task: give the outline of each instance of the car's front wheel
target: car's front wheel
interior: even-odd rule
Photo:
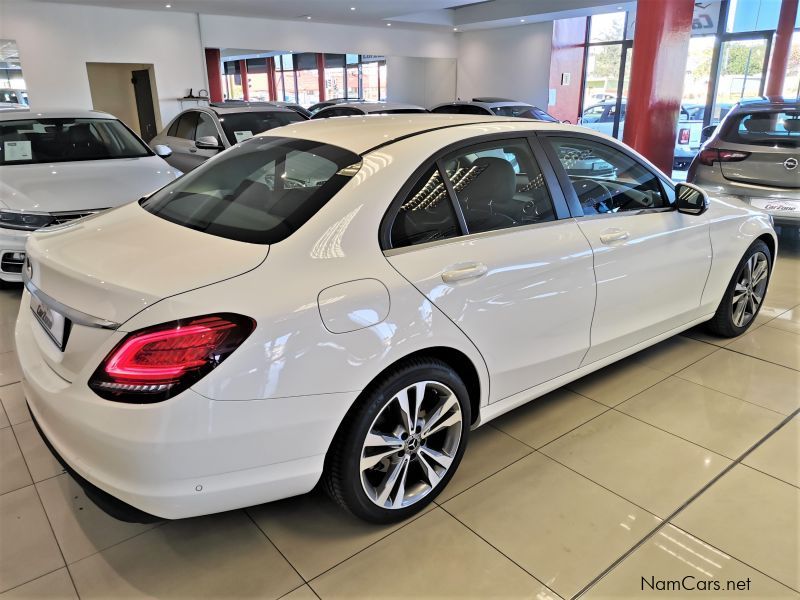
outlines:
[[[738,265],[713,319],[708,322],[708,327],[713,333],[725,337],[735,337],[744,333],[755,319],[762,305],[767,291],[772,265],[772,255],[766,244],[762,240],[758,240],[750,246]]]
[[[326,491],[336,502],[355,515],[368,521],[384,523],[402,520],[422,510],[443,489],[454,473],[464,452],[471,420],[470,405],[466,388],[458,374],[444,362],[434,359],[414,359],[396,367],[379,378],[364,394],[336,436],[329,452],[323,482]]]

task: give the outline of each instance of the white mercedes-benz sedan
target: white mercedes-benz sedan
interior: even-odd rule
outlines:
[[[134,132],[109,113],[85,111],[0,112],[0,282],[20,282],[25,244],[30,232],[44,227],[60,224],[140,198],[167,184],[181,174],[152,151]]]
[[[471,429],[564,384],[704,321],[723,337],[743,333],[760,310],[776,254],[776,238],[769,217],[734,198],[710,198],[694,185],[675,184],[645,159],[613,139],[578,127],[490,116],[406,115],[325,119],[286,126],[242,142],[141,201],[30,236],[25,284],[15,335],[29,408],[46,441],[97,502],[126,519],[180,518],[247,506],[305,493],[321,482],[338,504],[374,523],[403,519],[432,501],[457,470]]]

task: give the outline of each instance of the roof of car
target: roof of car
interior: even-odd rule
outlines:
[[[369,115],[327,119],[314,119],[273,129],[259,135],[262,136],[282,136],[312,140],[341,147],[356,153],[360,154],[405,138],[445,128],[466,127],[475,130],[474,135],[512,130],[553,129],[576,129],[593,134],[598,133],[588,129],[519,118],[473,115],[435,114],[418,114]]]
[[[236,113],[263,112],[277,112],[294,113],[296,114],[294,110],[285,107],[264,103],[265,104],[253,105],[243,105],[221,106],[199,107],[199,110],[210,111],[220,115]],[[190,109],[194,110],[198,109]]]
[[[763,97],[742,99],[734,107],[731,112],[735,112],[759,110],[767,110],[777,108],[783,108],[787,107],[800,108],[800,102],[795,98],[787,98],[780,96],[765,96]]]
[[[477,98],[470,101],[466,100],[461,100],[443,103],[433,106],[432,109],[444,106],[454,106],[465,105],[487,107],[491,108],[494,107],[517,106],[525,106],[534,108],[534,106],[528,103],[520,101],[494,99],[490,101],[488,98],[482,99]]]
[[[425,108],[417,105],[392,102],[360,101],[352,102],[338,103],[328,108],[354,108],[368,112],[376,112],[388,110],[401,110],[418,109],[422,111],[426,110]],[[321,111],[326,109],[321,109]]]
[[[52,118],[82,118],[105,119],[118,119],[115,116],[104,112],[92,110],[51,110],[49,111],[17,110],[11,111],[0,111],[0,120],[4,121],[19,120],[35,118],[41,118],[45,119]]]

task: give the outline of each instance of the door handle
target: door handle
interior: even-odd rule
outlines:
[[[600,241],[604,244],[609,244],[618,241],[622,241],[628,239],[630,235],[628,231],[627,231],[614,228],[603,231],[600,235]]]
[[[489,269],[485,264],[477,262],[473,262],[456,265],[444,271],[441,276],[444,283],[451,283],[468,279],[478,278],[485,274]]]
[[[188,152],[195,153],[199,150],[195,147],[190,147]]]

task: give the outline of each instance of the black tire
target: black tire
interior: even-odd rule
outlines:
[[[471,421],[471,410],[467,389],[460,377],[450,366],[441,360],[430,358],[421,358],[404,361],[382,375],[365,390],[351,409],[336,434],[328,453],[321,483],[327,494],[338,504],[353,515],[367,521],[377,523],[389,523],[403,520],[420,511],[432,501],[447,484],[457,469],[466,447]],[[410,386],[427,380],[447,387],[454,395],[461,412],[461,422],[460,433],[451,433],[451,441],[458,437],[458,445],[452,456],[452,462],[436,484],[421,497],[412,504],[396,508],[384,508],[371,499],[362,483],[361,459],[367,435],[376,422],[394,400],[395,395]],[[427,399],[426,404],[439,401],[437,393],[427,390],[423,395]],[[385,460],[397,460],[403,449]],[[418,461],[416,468],[423,469],[418,458],[411,458]],[[387,466],[386,477],[387,482],[391,466]]]
[[[744,333],[755,320],[763,304],[763,298],[768,288],[773,258],[767,245],[761,240],[756,240],[748,249],[738,264],[735,270],[724,295],[713,318],[707,322],[706,327],[713,334],[728,338],[736,337]],[[734,322],[734,315],[733,298],[736,286],[742,275],[750,258],[761,252],[767,258],[768,268],[762,301],[758,305],[754,313],[740,326]]]

